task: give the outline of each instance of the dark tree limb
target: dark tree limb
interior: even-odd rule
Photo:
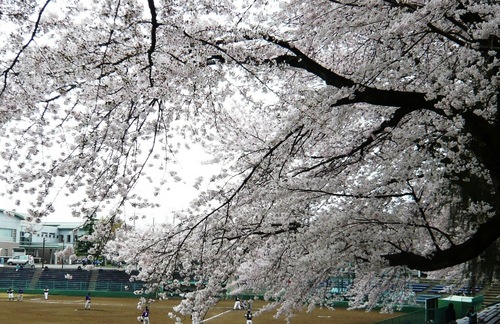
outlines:
[[[384,89],[378,89],[358,83],[337,73],[322,65],[304,53],[292,43],[278,39],[272,36],[262,36],[264,40],[285,49],[288,53],[278,56],[271,60],[276,63],[303,70],[321,79],[328,85],[338,88],[349,88],[353,91],[349,97],[343,98],[332,104],[332,107],[351,104],[364,103],[378,106],[395,108],[394,114],[373,130],[372,134],[345,154],[327,158],[309,168],[300,170],[299,173],[306,172],[328,166],[335,161],[349,158],[356,154],[360,154],[391,128],[398,127],[400,123],[414,113],[420,111],[430,111],[445,118],[452,118],[460,114],[465,120],[465,131],[473,136],[474,140],[478,145],[471,149],[490,172],[496,189],[500,192],[499,186],[500,151],[498,147],[500,142],[498,127],[472,112],[462,112],[450,110],[446,112],[436,106],[443,98],[439,95],[431,100],[426,99],[426,93],[413,92]],[[438,248],[432,255],[426,256],[421,255],[416,252],[397,250],[394,253],[383,255],[391,266],[406,266],[424,271],[437,270],[464,263],[477,257],[490,246],[497,241],[500,236],[498,229],[500,224],[500,200],[495,197],[493,203],[496,214],[478,226],[477,230],[460,244],[453,244],[450,240],[450,246]],[[215,47],[225,53],[227,52],[219,45],[207,44]],[[240,65],[245,64],[229,57]],[[267,235],[256,231],[256,235]],[[248,41],[254,38],[247,37]]]
[[[293,53],[295,55],[283,55],[273,58],[275,62],[304,70],[320,78],[328,85],[338,88],[353,88],[354,92],[351,97],[338,100],[333,106],[348,104],[361,103],[361,102],[380,106],[393,107],[404,107],[407,109],[424,109],[433,111],[441,115],[445,114],[440,110],[435,108],[435,105],[443,98],[438,96],[435,100],[426,100],[426,93],[392,90],[384,90],[371,87],[357,83],[352,80],[342,76],[323,66],[311,58],[289,42],[277,39],[271,36],[266,36],[265,40],[275,44]]]
[[[436,104],[442,99],[438,96],[435,100],[426,100],[426,94],[422,93],[391,90],[382,90],[358,84],[351,80],[333,72],[312,59],[290,43],[267,35],[266,40],[288,50],[294,55],[286,54],[275,58],[276,62],[304,70],[322,79],[327,84],[338,88],[349,87],[354,89],[354,94],[348,98],[337,101],[335,105],[363,103],[397,108],[392,117],[381,123],[379,127],[372,132],[372,137],[367,138],[359,145],[342,156],[337,156],[327,159],[301,172],[307,172],[338,159],[346,158],[368,147],[389,127],[396,127],[407,116],[416,111],[428,110],[445,117],[449,118],[443,110],[436,108]],[[391,266],[400,266],[404,265],[414,269],[425,271],[437,270],[464,263],[477,257],[496,241],[500,238],[500,233],[498,229],[500,224],[500,199],[496,198],[493,202],[496,214],[478,227],[476,231],[462,243],[444,248],[438,248],[431,256],[425,256],[412,252],[403,251],[383,256]],[[492,123],[470,111],[462,112],[456,112],[452,114],[460,114],[465,120],[465,130],[473,136],[472,150],[490,173],[496,193],[496,197],[500,197],[500,130],[496,122]]]
[[[477,257],[496,241],[500,236],[500,217],[495,216],[479,226],[474,234],[461,244],[453,245],[445,249],[439,251],[435,251],[432,255],[425,256],[411,252],[407,252],[403,251],[398,253],[382,255],[388,261],[390,266],[406,266],[410,268],[425,271],[433,271],[461,264],[471,260]]]
[[[154,85],[152,73],[153,63],[153,59],[152,57],[156,47],[157,37],[157,29],[159,26],[157,19],[156,7],[155,6],[154,0],[148,0],[148,5],[150,10],[151,16],[151,43],[149,48],[147,52],[148,58],[148,64],[147,68],[149,68],[149,77],[150,85],[152,86]]]

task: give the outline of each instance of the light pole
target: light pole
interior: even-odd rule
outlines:
[[[45,243],[46,239],[44,236],[43,240],[42,253],[42,269],[44,268],[45,258]]]
[[[61,255],[61,269],[65,268],[64,267],[64,246],[65,248],[64,241],[64,235],[62,240],[63,246],[63,253]]]

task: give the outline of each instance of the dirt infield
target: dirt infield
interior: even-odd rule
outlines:
[[[108,298],[96,297],[92,299],[92,310],[84,310],[84,297],[64,296],[49,296],[49,300],[45,300],[39,295],[35,296],[25,295],[23,302],[13,301],[8,301],[6,294],[0,297],[0,321],[11,324],[24,323],[77,324],[89,323],[106,324],[125,324],[140,323],[137,319],[141,312],[136,308],[138,299],[122,298]],[[368,324],[377,322],[386,318],[398,316],[398,314],[381,314],[377,312],[349,311],[340,308],[333,311],[326,309],[317,309],[311,313],[300,312],[291,323],[326,324]],[[232,301],[221,301],[214,310],[210,311],[204,322],[210,324],[231,324],[246,323],[244,316],[245,311],[238,311],[232,310]],[[165,300],[156,302],[150,305],[151,314],[150,319],[152,324],[163,323],[176,323],[167,315],[178,302],[178,300]],[[283,319],[274,319],[272,313],[268,313],[254,317],[253,324],[283,324],[287,322]],[[265,303],[261,301],[256,301],[253,306],[255,311]],[[184,318],[183,323],[190,323],[189,318]]]

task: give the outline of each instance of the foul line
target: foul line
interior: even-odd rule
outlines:
[[[226,314],[227,313],[231,312],[233,310],[230,310],[232,309],[228,310],[224,312],[217,315],[211,317],[200,322],[200,323],[204,323],[208,321],[216,318]]]

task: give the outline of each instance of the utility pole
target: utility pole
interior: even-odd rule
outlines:
[[[43,271],[45,260],[45,243],[46,239],[44,236],[43,240],[42,255],[42,269]]]
[[[64,247],[65,249],[64,240],[64,234],[62,238],[63,248],[63,253],[61,255],[61,269],[65,268],[64,267]]]

